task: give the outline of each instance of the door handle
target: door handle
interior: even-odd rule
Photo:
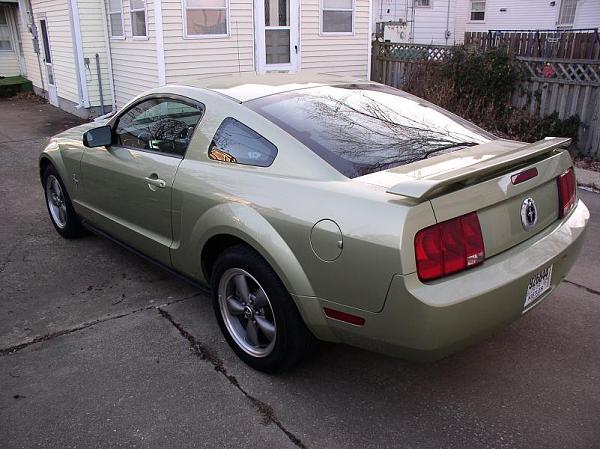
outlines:
[[[294,45],[296,55],[297,53],[298,55],[298,45]]]
[[[150,185],[155,186],[161,188],[165,188],[166,186],[166,182],[162,179],[158,178],[157,174],[153,174],[148,177],[144,178],[146,182]]]

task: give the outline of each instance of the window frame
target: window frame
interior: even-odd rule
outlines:
[[[126,35],[124,19],[124,13],[123,0],[119,0],[120,4],[120,11],[110,11],[111,6],[110,4],[110,0],[107,0],[107,12],[108,24],[110,39],[115,40],[126,40]],[[115,15],[120,14],[121,19],[122,31],[122,35],[118,36],[113,35],[113,32],[110,19],[111,15]]]
[[[177,101],[192,107],[201,107],[202,111],[200,116],[189,139],[190,145],[195,136],[198,128],[206,113],[206,105],[200,101],[195,100],[191,98],[180,95],[172,94],[151,94],[137,100],[130,104],[111,119],[107,124],[111,127],[111,131],[114,139],[120,119],[132,109],[141,103],[153,99]],[[140,148],[123,145],[111,144],[112,145],[130,150],[143,152],[176,158],[183,160],[186,156],[189,146],[189,143],[183,155],[172,154],[159,151]]]
[[[319,0],[319,36],[354,36],[356,28],[355,26],[356,12],[356,0],[352,0],[352,5],[351,9],[343,8],[345,9],[335,8],[324,8],[324,0]],[[323,30],[324,22],[324,11],[330,11],[351,12],[352,16],[352,22],[351,20],[352,27],[352,31],[338,31],[340,32],[325,31]]]
[[[279,148],[270,140],[258,131],[237,118],[232,116],[225,116],[218,125],[212,136],[208,147],[206,151],[206,157],[211,162],[226,164],[232,166],[236,166],[251,167],[255,169],[265,169],[271,167],[279,154]],[[260,165],[238,162],[233,162],[223,161],[212,158],[210,154],[215,137],[227,120],[232,120],[242,125],[258,135],[259,136],[273,146],[275,152],[271,161],[268,165]],[[224,149],[218,148],[222,151]]]
[[[231,37],[230,15],[231,13],[230,0],[225,0],[225,7],[187,7],[187,0],[181,0],[182,20],[182,27],[183,39],[219,39]],[[189,34],[187,28],[187,10],[225,10],[226,18],[225,20],[227,32],[224,34]]]
[[[568,29],[573,28],[575,21],[577,10],[578,0],[573,0],[572,6],[573,12],[572,20],[569,23],[561,21],[563,14],[563,8],[565,4],[568,0],[561,0],[560,5],[558,9],[558,14],[557,18],[556,23],[557,28],[564,29]]]
[[[469,17],[469,18],[468,22],[473,23],[485,23],[486,18],[487,0],[470,0]],[[484,5],[483,11],[473,11],[473,4],[475,3],[483,3]],[[484,16],[483,19],[473,19],[471,15],[475,12],[483,12]]]
[[[424,1],[422,0],[415,0],[415,7],[420,8],[432,8],[433,6],[433,0],[427,0],[429,4],[427,5],[423,5],[418,3],[421,1]]]
[[[133,40],[149,40],[148,17],[147,4],[147,0],[139,0],[144,2],[144,8],[134,9],[132,7],[132,0],[129,0],[129,11],[131,30],[131,35]],[[134,27],[133,26],[133,12],[139,12],[144,11],[144,16],[145,26],[144,30],[146,35],[141,36],[137,36],[133,34]]]
[[[13,35],[9,17],[8,14],[8,9],[3,6],[0,6],[0,14],[2,14],[5,19],[6,23],[5,25],[0,24],[0,27],[5,27],[8,33],[8,40],[3,40],[8,42],[10,48],[4,49],[0,48],[0,52],[16,53],[16,49],[14,48],[13,39]]]

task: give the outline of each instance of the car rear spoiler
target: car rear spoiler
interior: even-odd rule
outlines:
[[[421,200],[431,198],[448,189],[452,186],[466,181],[483,177],[489,174],[550,152],[561,147],[566,147],[572,140],[568,138],[560,138],[551,137],[507,151],[472,165],[455,170],[434,175],[430,177],[416,178],[407,177],[407,179],[393,185],[386,192]]]

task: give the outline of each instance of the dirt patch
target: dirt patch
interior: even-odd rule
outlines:
[[[593,171],[600,172],[600,161],[596,161],[589,157],[578,157],[573,160],[575,161],[574,162],[575,166],[581,169],[584,169]]]

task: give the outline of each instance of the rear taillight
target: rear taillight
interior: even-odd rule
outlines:
[[[562,218],[568,214],[575,204],[575,187],[576,189],[575,175],[572,167],[557,178],[559,205],[559,217]]]
[[[474,212],[469,214],[446,221],[437,224],[421,230],[415,235],[415,252],[418,276],[420,280],[427,281],[442,277],[480,264],[484,261],[485,255],[483,239],[477,214]]]

